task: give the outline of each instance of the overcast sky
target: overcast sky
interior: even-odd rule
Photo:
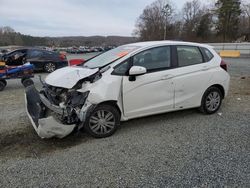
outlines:
[[[137,19],[147,5],[151,4],[155,0],[0,0],[0,26],[9,26],[22,33],[37,36],[81,36],[104,35],[113,35],[130,36],[134,28],[136,19]],[[179,10],[187,0],[175,0],[174,3]]]

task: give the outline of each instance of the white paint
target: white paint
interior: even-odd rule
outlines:
[[[138,117],[190,108],[199,107],[201,104],[201,100],[204,93],[210,86],[217,84],[221,85],[225,91],[226,96],[228,92],[230,78],[229,74],[220,67],[221,57],[213,50],[211,46],[195,43],[168,41],[155,41],[151,42],[148,42],[129,44],[140,48],[110,65],[112,67],[102,74],[102,78],[93,83],[84,83],[81,89],[77,91],[82,92],[90,91],[87,101],[88,100],[92,104],[99,104],[99,103],[112,100],[117,102],[121,112],[121,120],[126,120]],[[213,53],[214,57],[210,62],[154,72],[136,76],[136,81],[129,81],[129,76],[120,76],[111,74],[117,64],[142,51],[153,47],[169,45],[186,45],[206,47]],[[68,68],[60,69],[51,74],[46,78],[46,82],[51,85],[68,88],[72,87],[78,80],[86,77],[96,72],[96,69],[92,70],[91,69],[70,67],[72,68]]]
[[[65,88],[69,89],[71,88],[80,80],[94,74],[99,70],[97,69],[90,69],[77,66],[72,66],[74,67],[65,67],[57,70],[50,74],[45,78],[45,82],[50,85],[53,86]]]
[[[131,67],[129,71],[129,75],[141,75],[146,73],[147,71],[145,67],[138,66],[134,66],[132,67]]]

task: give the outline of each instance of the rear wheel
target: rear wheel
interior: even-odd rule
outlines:
[[[91,114],[87,117],[84,127],[87,132],[88,133],[92,136],[96,138],[102,138],[110,136],[116,131],[120,124],[120,114],[116,108],[112,106],[108,105],[100,105],[95,108]]]
[[[216,87],[211,87],[207,89],[203,96],[201,104],[200,109],[201,112],[207,114],[212,114],[218,111],[221,105],[222,101],[222,94],[220,90]]]
[[[25,88],[29,86],[34,84],[33,80],[29,78],[23,78],[21,81],[23,85]]]
[[[49,73],[54,72],[56,70],[56,66],[55,63],[49,62],[44,65],[44,70]]]
[[[3,91],[7,84],[6,80],[0,80],[0,91]]]

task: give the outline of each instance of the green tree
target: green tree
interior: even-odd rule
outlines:
[[[217,0],[216,4],[218,17],[217,28],[217,34],[222,37],[223,42],[227,42],[226,41],[230,42],[237,39],[238,35],[239,25],[240,21],[241,9],[241,1],[239,0]]]
[[[208,12],[201,16],[201,17],[197,30],[196,34],[198,38],[200,38],[202,42],[209,42],[212,34],[211,27],[212,29],[212,14],[211,14]]]

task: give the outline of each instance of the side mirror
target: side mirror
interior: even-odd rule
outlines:
[[[129,71],[129,75],[132,76],[137,76],[145,74],[147,71],[148,70],[144,67],[140,66],[132,66]]]

